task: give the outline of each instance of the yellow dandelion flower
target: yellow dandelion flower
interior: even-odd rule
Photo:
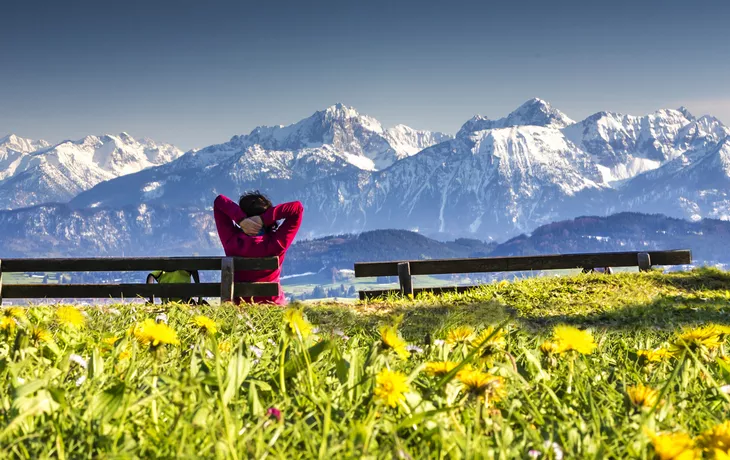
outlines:
[[[300,335],[302,339],[306,339],[313,332],[313,326],[307,321],[301,308],[293,307],[288,307],[284,313],[284,319],[288,332],[293,335]]]
[[[454,369],[459,363],[454,362],[447,361],[443,362],[427,362],[424,371],[425,373],[431,376],[440,377],[445,375]]]
[[[651,435],[651,440],[656,456],[660,460],[699,460],[701,457],[701,451],[695,448],[693,440],[685,433],[670,433],[672,434]]]
[[[202,315],[196,315],[190,322],[197,327],[202,331],[206,332],[209,334],[215,334],[217,331],[217,326],[215,322],[211,319],[206,316]]]
[[[730,336],[730,326],[717,324],[713,324],[711,325],[710,325],[723,340],[727,337]]]
[[[722,343],[720,336],[716,328],[711,326],[705,326],[691,329],[684,329],[676,338],[670,347],[670,351],[676,355],[680,354],[687,348],[694,352],[702,352],[712,350],[718,348]]]
[[[112,337],[109,337],[102,339],[102,343],[110,347],[113,347],[120,339],[121,338],[114,336],[110,336]]]
[[[698,439],[698,444],[702,447],[709,450],[717,450],[726,451],[730,450],[730,421],[725,421],[704,432]]]
[[[125,360],[130,358],[130,352],[125,350],[126,351],[122,351],[118,356],[118,358],[120,361]]]
[[[548,354],[549,355],[558,353],[559,348],[557,344],[557,343],[550,341],[545,341],[540,345],[540,349],[544,354]]]
[[[80,310],[74,307],[70,306],[63,307],[59,307],[56,311],[56,316],[59,323],[65,326],[69,326],[79,328],[84,326],[85,322],[85,318]]]
[[[490,345],[501,348],[506,345],[505,334],[504,330],[501,329],[490,338],[487,340],[488,337],[493,334],[495,329],[493,326],[489,326],[480,332],[477,337],[473,339],[470,343],[472,348],[476,348],[483,345]]]
[[[400,358],[405,359],[409,358],[409,353],[406,347],[407,343],[403,339],[399,337],[397,330],[393,325],[384,325],[379,328],[383,349],[392,349]]]
[[[409,390],[409,386],[407,382],[407,376],[400,372],[382,369],[376,377],[376,386],[374,390],[374,396],[380,401],[391,407],[396,407],[398,403],[405,400],[404,394]]]
[[[9,334],[13,332],[16,328],[17,324],[17,320],[13,317],[7,316],[3,316],[0,320],[0,330],[2,330]]]
[[[151,319],[147,319],[135,326],[133,333],[136,339],[143,345],[149,345],[153,348],[155,348],[162,344],[178,345],[179,341],[175,330],[163,323],[157,323]]]
[[[664,348],[660,348],[652,350],[638,350],[637,355],[640,363],[645,364],[663,361],[673,356],[674,356],[668,349]]]
[[[471,340],[469,348],[474,349],[481,347],[481,350],[479,356],[480,361],[485,364],[490,365],[499,354],[503,351],[506,344],[505,333],[502,329],[494,333],[495,329],[493,326],[490,326],[480,332],[477,337]],[[493,337],[489,338],[490,334]]]
[[[455,328],[448,331],[447,335],[446,342],[450,344],[455,344],[466,343],[470,339],[474,332],[474,329],[470,326],[460,326]]]
[[[51,333],[47,330],[39,327],[36,327],[31,330],[30,335],[31,340],[35,343],[52,343],[52,337]]]
[[[496,401],[502,399],[506,394],[506,388],[502,377],[476,370],[466,370],[458,373],[457,377],[462,383],[464,391],[472,395],[480,398],[485,397],[492,401]]]
[[[643,384],[639,384],[639,385],[627,387],[626,392],[630,402],[635,406],[641,408],[651,408],[658,402],[659,392],[649,387],[644,386]]]
[[[21,320],[26,318],[26,313],[25,309],[17,307],[7,307],[2,309],[2,315],[4,316],[11,317],[16,319]]]
[[[571,351],[575,351],[582,354],[589,354],[593,352],[597,346],[591,333],[587,331],[580,330],[574,327],[561,325],[563,326],[556,326],[553,331],[553,338],[558,347],[558,353],[565,353]]]
[[[218,348],[219,352],[224,353],[228,353],[230,352],[232,347],[230,341],[228,340],[224,340],[226,341],[223,341],[218,344]]]
[[[730,452],[725,451],[718,449],[713,449],[712,452],[712,458],[715,460],[730,460]]]

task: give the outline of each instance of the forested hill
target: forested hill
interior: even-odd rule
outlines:
[[[673,249],[691,249],[694,261],[698,263],[730,263],[730,222],[721,220],[705,219],[695,222],[672,218],[661,215],[651,215],[635,213],[620,213],[606,217],[583,217],[554,223],[539,227],[529,235],[521,235],[497,246],[491,255],[496,256],[588,252]]]
[[[486,257],[494,250],[495,244],[469,239],[459,239],[448,242],[439,242],[417,233],[403,230],[377,230],[354,235],[346,235],[330,236],[318,239],[300,241],[294,244],[287,254],[284,266],[285,274],[293,274],[311,272],[318,272],[323,269],[352,269],[355,261],[401,260],[476,257]]]

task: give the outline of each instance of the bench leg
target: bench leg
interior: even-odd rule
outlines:
[[[407,262],[398,263],[398,273],[400,285],[401,293],[404,296],[413,296],[413,290],[412,279],[410,269],[410,264]]]
[[[638,256],[638,262],[639,270],[642,271],[649,271],[651,268],[651,262],[650,255],[647,253],[639,253]]]
[[[234,259],[230,257],[222,258],[221,275],[221,295],[220,300],[221,304],[233,301],[234,289]]]

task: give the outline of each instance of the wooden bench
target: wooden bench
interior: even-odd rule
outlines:
[[[645,271],[656,265],[681,265],[691,263],[691,250],[672,250],[668,251],[628,252],[570,254],[464,259],[417,260],[409,261],[365,262],[355,264],[355,277],[399,276],[400,289],[358,291],[361,300],[374,298],[396,293],[404,295],[414,295],[424,291],[437,293],[446,292],[462,292],[479,286],[457,286],[422,288],[413,288],[412,275],[433,275],[525,271],[563,269],[581,269],[585,272],[604,267],[639,267],[640,271]]]
[[[11,299],[68,298],[82,299],[91,298],[125,298],[150,297],[171,298],[220,297],[222,303],[240,297],[247,298],[257,296],[277,296],[279,292],[279,283],[234,283],[234,271],[274,270],[279,267],[278,257],[260,258],[214,257],[149,257],[147,258],[63,258],[41,259],[0,259],[0,305],[3,298]],[[20,272],[24,273],[41,272],[101,272],[152,271],[157,270],[167,271],[186,270],[221,271],[221,283],[157,284],[2,284],[3,273]]]

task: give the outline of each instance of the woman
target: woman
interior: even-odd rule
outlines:
[[[221,194],[214,200],[214,215],[218,233],[226,256],[253,258],[279,256],[279,267],[275,270],[249,271],[236,271],[234,277],[235,282],[280,282],[281,265],[283,264],[286,252],[292,243],[301,225],[303,214],[303,205],[297,201],[272,206],[271,200],[258,191],[243,194],[237,204]],[[235,299],[236,303],[243,302],[285,304],[285,297],[279,284],[279,295],[274,297],[254,297],[250,299]],[[277,222],[282,220],[282,224],[277,227]]]

